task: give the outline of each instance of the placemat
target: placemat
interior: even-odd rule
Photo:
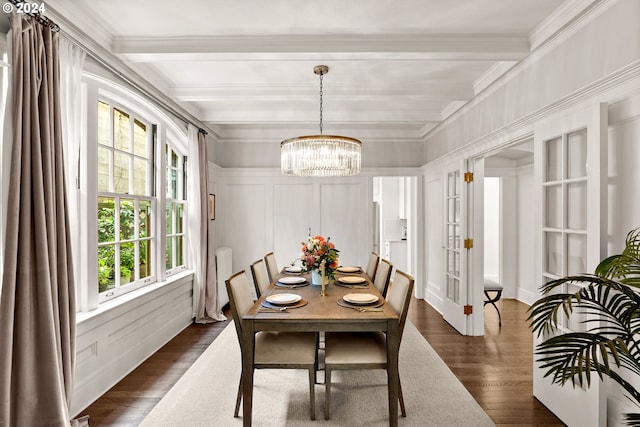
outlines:
[[[293,304],[287,305],[279,305],[273,304],[267,301],[266,300],[261,303],[261,307],[265,308],[278,309],[286,308],[287,309],[293,309],[302,307],[308,304],[308,300],[302,299],[301,300]]]
[[[305,287],[311,284],[307,281],[303,282],[305,283],[287,284],[279,282],[276,282],[276,286],[279,287],[292,289],[293,288]]]

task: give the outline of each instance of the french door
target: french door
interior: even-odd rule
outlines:
[[[536,220],[536,226],[538,230],[537,251],[540,255],[536,269],[541,284],[564,276],[583,273],[592,273],[605,254],[604,245],[606,241],[606,182],[607,158],[606,154],[607,116],[607,106],[599,104],[588,109],[537,125],[535,129],[534,148],[534,176],[540,210]],[[588,389],[574,388],[569,384],[563,387],[553,385],[534,360],[534,395],[568,425],[593,426],[604,425],[604,401],[601,397],[601,384],[595,379]],[[582,331],[585,327],[579,313],[574,313],[570,321],[561,314],[560,327],[562,331]],[[562,292],[576,292],[581,284],[566,284]],[[540,343],[546,336],[540,338],[534,337],[534,345]]]
[[[465,161],[452,162],[445,170],[444,185],[444,243],[443,247],[444,253],[444,282],[445,288],[443,304],[443,318],[464,336],[468,331],[467,316],[464,311],[467,300],[466,259],[464,245],[464,241],[466,234],[466,225],[463,217],[466,210],[466,197],[467,193],[464,184]]]

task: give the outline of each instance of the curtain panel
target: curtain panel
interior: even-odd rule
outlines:
[[[64,174],[59,92],[58,34],[29,16],[14,14],[11,19],[12,45],[11,75],[12,97],[9,101],[13,130],[7,215],[7,223],[0,311],[0,426],[66,426],[70,424],[68,409],[71,396],[75,354],[75,297]]]
[[[208,323],[226,320],[217,302],[217,288],[213,223],[209,220],[208,203],[208,170],[206,136],[190,123],[188,130],[188,157],[189,161],[187,169],[188,201],[189,207],[187,221],[190,255],[189,259],[195,271],[193,296],[194,300],[194,315],[196,323]]]

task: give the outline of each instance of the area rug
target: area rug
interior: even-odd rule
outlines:
[[[352,371],[333,371],[330,421],[323,417],[324,385],[316,384],[316,421],[310,420],[307,370],[255,370],[254,383],[253,426],[320,426],[324,425],[345,426],[389,426],[388,416],[386,372],[382,370]],[[242,426],[242,418],[233,418],[235,401],[241,366],[240,351],[234,324],[230,324],[219,336],[140,424],[144,427]],[[491,426],[495,425],[413,325],[407,320],[400,350],[400,373],[407,414],[407,418],[399,417],[399,426]]]

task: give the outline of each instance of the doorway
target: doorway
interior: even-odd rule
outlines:
[[[537,207],[534,200],[534,153],[533,137],[526,140],[491,153],[484,157],[484,233],[483,246],[484,250],[483,275],[485,280],[496,282],[503,287],[502,298],[519,300],[530,305],[537,298],[533,259],[534,255],[534,216]],[[497,324],[498,318],[497,312],[488,305],[485,310],[485,319]]]
[[[417,207],[417,177],[411,176],[379,176],[373,178],[373,242],[372,251],[377,253],[382,257],[390,261],[395,268],[416,277],[416,247],[417,233],[416,229]]]

